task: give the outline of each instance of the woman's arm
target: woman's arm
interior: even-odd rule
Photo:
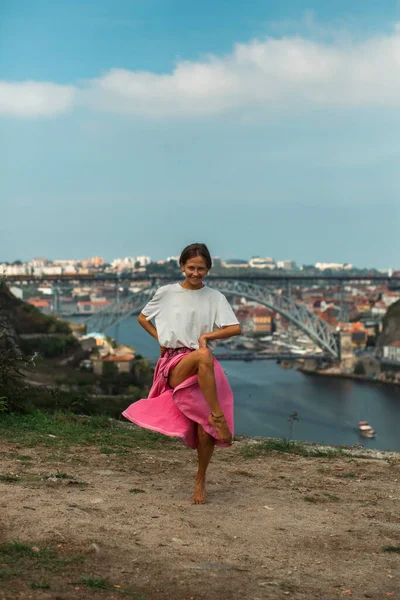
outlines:
[[[223,327],[215,331],[208,333],[202,334],[199,339],[199,347],[203,348],[207,347],[207,341],[209,341],[228,338],[242,334],[241,333],[241,327],[238,323],[237,325],[232,325]]]
[[[143,313],[140,313],[138,319],[139,324],[159,343],[157,331],[153,324],[149,321]],[[161,346],[160,347],[160,351],[161,355],[165,352],[165,347]]]

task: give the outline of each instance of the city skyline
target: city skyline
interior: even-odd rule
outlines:
[[[30,256],[72,257],[102,255],[108,257],[144,254],[159,257],[175,255],[190,242],[205,241],[213,255],[240,259],[267,253],[306,265],[320,261],[345,263],[376,268],[395,268],[400,251],[400,170],[400,124],[397,115],[400,104],[400,67],[397,58],[400,47],[400,3],[394,0],[378,5],[370,0],[322,6],[317,0],[283,0],[279,5],[263,6],[257,1],[224,3],[207,0],[200,5],[189,5],[181,0],[165,3],[153,0],[141,5],[124,0],[88,0],[83,8],[78,2],[39,0],[35,2],[0,0],[1,30],[0,79],[0,156],[3,166],[0,232],[0,256],[2,261],[27,260]]]
[[[42,257],[35,257],[25,260],[16,259],[5,262],[0,256],[0,276],[9,274],[16,275],[20,272],[27,272],[33,270],[39,272],[42,268],[45,275],[47,269],[55,268],[62,269],[65,273],[79,267],[83,268],[115,270],[120,271],[127,271],[145,267],[151,264],[167,264],[171,261],[179,263],[179,256],[152,257],[143,255],[106,258],[98,255],[84,258],[60,257],[56,258]],[[317,270],[345,271],[374,269],[384,273],[395,274],[400,273],[400,269],[393,265],[378,269],[370,265],[354,265],[348,262],[342,263],[335,262],[317,261],[313,263],[300,263],[293,259],[283,259],[270,256],[230,257],[212,255],[213,267],[239,267],[262,270],[264,271],[281,269],[291,271],[301,270],[312,267]]]

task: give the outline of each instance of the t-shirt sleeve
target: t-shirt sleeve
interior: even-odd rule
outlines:
[[[153,319],[159,314],[161,305],[161,301],[163,296],[162,288],[159,288],[153,297],[145,306],[140,312],[145,315],[148,321]]]
[[[231,306],[224,295],[221,293],[219,300],[217,309],[217,313],[215,321],[215,325],[219,328],[231,325],[235,325],[240,324]]]

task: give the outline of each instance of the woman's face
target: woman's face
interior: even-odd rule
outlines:
[[[185,276],[188,282],[195,287],[201,286],[203,278],[207,275],[208,269],[205,261],[202,256],[197,256],[187,260],[185,264],[181,268],[182,272]]]

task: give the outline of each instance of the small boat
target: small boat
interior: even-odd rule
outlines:
[[[359,432],[361,436],[369,438],[374,438],[375,436],[375,432],[373,428],[369,425],[368,421],[360,421],[358,425]]]

